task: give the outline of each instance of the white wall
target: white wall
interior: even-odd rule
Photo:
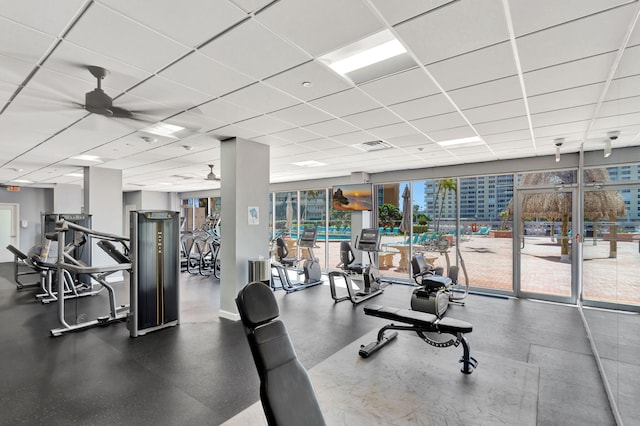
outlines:
[[[53,190],[53,213],[82,213],[82,207],[83,193],[81,185],[67,184],[55,184]]]
[[[18,244],[21,251],[26,252],[33,246],[41,243],[41,212],[53,212],[53,190],[49,188],[37,188],[21,187],[20,192],[8,192],[4,188],[0,188],[0,202],[5,203],[14,203],[20,205],[20,220],[27,220],[27,228],[20,228],[20,240]],[[0,247],[3,251],[5,247]]]

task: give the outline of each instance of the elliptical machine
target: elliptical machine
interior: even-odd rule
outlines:
[[[354,305],[362,302],[380,294],[384,291],[381,286],[379,270],[373,259],[371,253],[379,252],[380,235],[378,229],[370,228],[362,229],[360,238],[356,240],[356,249],[368,252],[369,264],[365,265],[358,263],[354,263],[355,257],[348,241],[341,242],[340,254],[341,258],[341,263],[337,266],[342,268],[342,271],[333,271],[329,273],[329,279],[331,295],[335,303],[346,300],[350,300]],[[336,278],[343,278],[347,291],[347,295],[342,297],[338,297],[336,289]],[[363,284],[361,288],[355,289],[353,280],[357,277],[362,280]]]
[[[321,267],[318,260],[313,253],[313,247],[315,246],[317,235],[317,227],[305,227],[298,244],[299,248],[307,248],[310,257],[304,261],[302,270],[294,270],[299,275],[304,275],[304,281],[293,280],[289,277],[288,270],[282,263],[272,262],[272,288],[276,278],[281,284],[282,288],[288,293],[300,290],[323,283]],[[282,247],[286,248],[283,241],[282,244],[278,243],[278,251],[282,262],[284,260],[293,267],[293,264],[298,263],[300,259],[294,259],[287,257],[288,253],[279,249]]]

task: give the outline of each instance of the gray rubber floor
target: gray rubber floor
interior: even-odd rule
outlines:
[[[446,315],[471,322],[475,330],[468,335],[472,354],[481,363],[471,376],[461,375],[457,361],[462,348],[434,349],[405,331],[396,341],[366,361],[357,356],[358,344],[367,343],[386,320],[363,315],[362,306],[332,302],[328,286],[317,286],[293,294],[276,292],[282,315],[301,362],[310,370],[324,409],[329,400],[326,415],[328,424],[478,424],[599,425],[615,424],[577,308],[531,301],[470,296],[465,307],[452,306]],[[42,425],[216,425],[250,412],[259,398],[257,375],[241,325],[217,317],[219,284],[215,279],[181,275],[181,325],[132,339],[122,323],[52,338],[48,329],[58,327],[56,304],[42,305],[34,299],[34,291],[16,291],[12,278],[11,264],[0,264],[0,425]],[[106,299],[103,294],[67,303],[68,321],[96,317],[105,313]],[[393,284],[374,303],[407,308],[412,288]],[[331,400],[354,402],[348,416],[336,417]],[[420,402],[420,411],[408,416],[400,405],[405,398]],[[127,283],[117,283],[119,303],[128,303]],[[376,404],[362,404],[362,395],[376,395]],[[394,371],[402,372],[406,386],[400,386]],[[473,412],[480,409],[495,417],[483,417]],[[432,409],[433,397],[444,410]],[[389,414],[405,412],[389,423]]]

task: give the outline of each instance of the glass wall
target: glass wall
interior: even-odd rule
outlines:
[[[319,262],[322,269],[326,269],[327,265],[327,260],[325,254],[325,249],[327,244],[327,240],[332,241],[333,233],[329,232],[329,228],[326,221],[326,199],[327,189],[317,189],[311,190],[300,191],[300,224],[299,229],[303,229],[308,226],[317,227],[317,241],[316,248],[313,249],[313,255]]]

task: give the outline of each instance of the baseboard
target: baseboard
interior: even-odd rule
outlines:
[[[238,321],[241,319],[239,314],[222,310],[219,310],[219,317],[234,321]]]

